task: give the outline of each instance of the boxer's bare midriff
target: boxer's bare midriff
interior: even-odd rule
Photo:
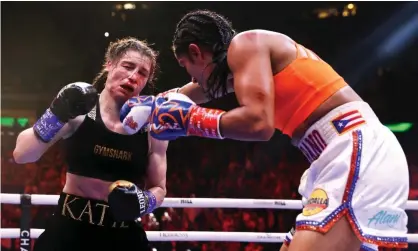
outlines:
[[[295,145],[299,142],[309,128],[311,126],[332,110],[344,104],[355,101],[362,101],[361,97],[350,87],[346,86],[335,93],[322,103],[303,123],[296,128],[292,136],[292,141]]]
[[[69,173],[66,173],[66,183],[63,189],[63,192],[66,193],[86,198],[98,200],[107,201],[107,197],[109,193],[109,187],[113,182],[87,177],[82,176]]]

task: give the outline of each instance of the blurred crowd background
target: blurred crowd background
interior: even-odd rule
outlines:
[[[35,163],[20,165],[14,162],[12,152],[19,132],[31,126],[43,112],[58,90],[67,83],[78,81],[91,82],[102,63],[104,51],[110,41],[127,36],[133,36],[150,41],[159,52],[161,72],[156,91],[163,91],[186,83],[189,79],[184,70],[178,66],[169,48],[176,23],[186,11],[204,8],[218,11],[229,18],[237,30],[260,28],[283,32],[314,51],[331,64],[359,93],[373,108],[383,123],[393,130],[400,141],[407,156],[410,169],[410,200],[418,199],[418,121],[415,86],[418,82],[418,5],[414,2],[389,3],[361,2],[327,2],[317,3],[299,2],[227,3],[207,2],[140,2],[2,2],[1,75],[1,193],[59,194],[65,183],[66,166],[59,142]],[[220,141],[198,138],[184,138],[171,142],[168,150],[167,197],[257,198],[264,199],[300,199],[297,189],[301,175],[309,165],[301,153],[290,145],[290,139],[277,132],[270,142],[241,142],[229,140]],[[159,208],[154,213],[142,218],[145,230],[286,232],[290,230],[299,211],[294,210],[210,209]],[[278,251],[281,244],[217,242],[156,242],[152,245],[159,251],[211,250]],[[19,228],[20,208],[15,205],[1,204],[1,228]],[[45,228],[45,218],[53,212],[53,206],[33,206],[31,227]],[[233,94],[205,105],[230,110],[237,104]],[[408,211],[408,227],[410,233],[418,233],[418,211]],[[18,250],[18,240],[1,239],[1,250]],[[411,244],[409,250],[418,250],[418,244]]]

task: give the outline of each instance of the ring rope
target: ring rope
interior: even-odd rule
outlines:
[[[203,231],[146,231],[149,241],[203,241],[236,242],[269,242],[278,243],[284,241],[286,233],[241,232],[225,232]],[[185,208],[254,208],[277,209],[302,209],[302,204],[301,200],[289,200],[257,199],[202,198],[166,198],[160,207]],[[38,238],[45,229],[39,229],[31,228],[30,232],[23,229],[15,228],[0,228],[0,238],[22,238],[20,239]],[[59,195],[49,195],[35,194],[31,195],[27,194],[26,196],[30,196],[30,204],[35,205],[58,205]],[[0,203],[5,204],[21,204],[22,194],[14,194],[0,193]],[[407,201],[406,210],[418,210],[418,201]],[[418,234],[408,234],[408,243],[418,243]]]
[[[301,200],[291,200],[269,199],[242,199],[220,198],[165,198],[161,206],[159,207],[186,208],[241,208],[264,209],[302,209],[302,204]],[[58,203],[59,195],[53,195],[31,194],[31,205],[57,205]],[[0,202],[4,204],[20,204],[20,194],[16,194],[0,193]],[[407,201],[406,210],[418,210],[418,201]]]
[[[150,241],[211,241],[244,242],[283,242],[285,237],[286,233],[275,233],[241,232],[224,232],[202,231],[146,231],[147,237]],[[0,230],[1,238],[20,238],[20,229],[16,228],[4,228]],[[30,238],[38,238],[45,229],[36,229],[32,228],[30,232]]]
[[[286,233],[275,233],[253,232],[225,232],[203,231],[146,231],[147,237],[150,241],[207,241],[230,242],[259,242],[274,243],[283,242],[286,235]],[[20,238],[20,229],[16,228],[2,228],[0,231],[1,238]],[[38,238],[40,234],[45,230],[43,229],[36,229],[32,228],[30,232],[30,238]],[[407,237],[409,243],[418,243],[418,234],[408,234]],[[25,238],[29,238],[29,236],[25,234]]]

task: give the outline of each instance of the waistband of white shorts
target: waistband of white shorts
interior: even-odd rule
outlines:
[[[305,133],[301,140],[297,143],[293,142],[303,153],[311,163],[312,162],[317,159],[325,149],[328,144],[334,139],[359,127],[369,123],[380,123],[378,118],[370,106],[366,103],[362,101],[354,101],[340,106],[332,110],[319,120],[312,125]]]

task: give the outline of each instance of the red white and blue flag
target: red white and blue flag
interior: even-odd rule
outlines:
[[[354,110],[343,114],[332,120],[332,123],[335,128],[339,134],[341,134],[355,127],[365,123],[364,119],[358,110]]]

